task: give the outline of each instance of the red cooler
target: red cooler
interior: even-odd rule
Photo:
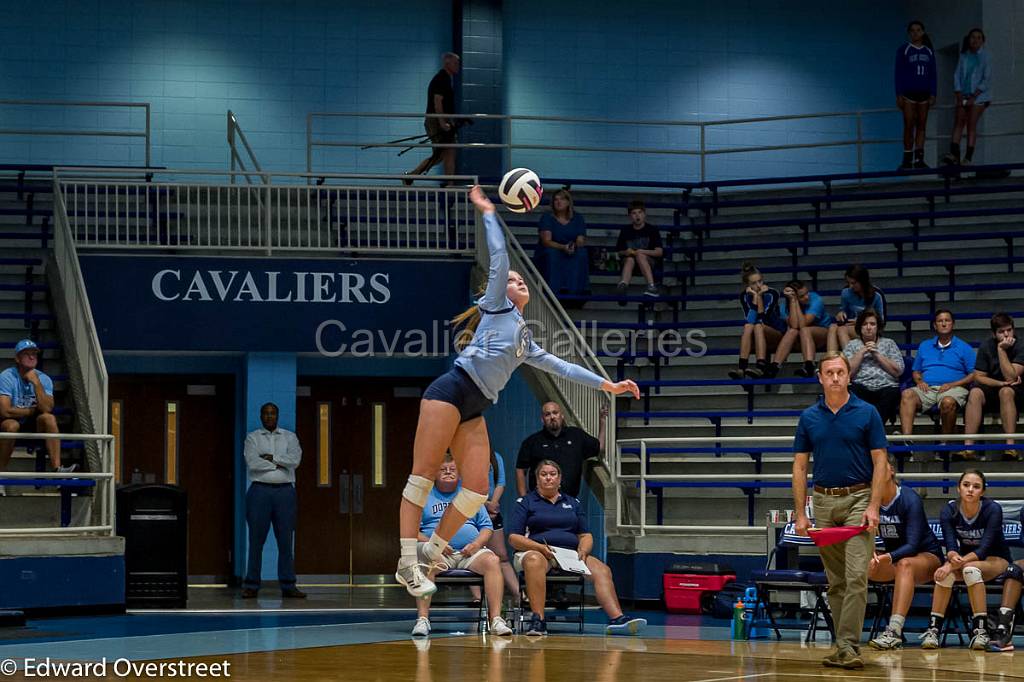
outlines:
[[[727,584],[736,580],[735,572],[728,566],[710,563],[695,564],[691,563],[678,563],[670,566],[663,574],[663,587],[666,610],[671,613],[701,614],[703,604],[709,604],[715,594]]]

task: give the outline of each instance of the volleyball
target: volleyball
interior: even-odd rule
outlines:
[[[540,179],[536,173],[526,168],[516,168],[507,172],[503,177],[499,185],[499,196],[506,207],[512,212],[521,213],[528,212],[540,204],[543,193],[543,189]]]

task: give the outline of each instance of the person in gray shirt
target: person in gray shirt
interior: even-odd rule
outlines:
[[[875,310],[869,308],[862,311],[857,317],[854,329],[857,337],[849,342],[843,352],[850,362],[852,379],[850,390],[861,399],[875,406],[884,423],[894,421],[899,411],[900,397],[899,379],[904,371],[904,359],[895,340],[882,336],[884,321]]]

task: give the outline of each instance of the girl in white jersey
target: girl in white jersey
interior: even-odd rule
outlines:
[[[486,290],[475,306],[456,318],[472,336],[456,360],[454,368],[434,381],[423,394],[414,445],[412,472],[403,493],[400,511],[401,554],[395,578],[415,597],[425,597],[437,590],[417,561],[417,536],[423,505],[433,485],[433,480],[446,450],[450,449],[462,475],[462,488],[445,513],[424,552],[430,561],[441,555],[451,537],[487,500],[490,444],[482,412],[493,403],[515,369],[524,362],[536,368],[616,395],[628,392],[639,400],[639,389],[634,381],[610,382],[592,372],[547,353],[534,342],[521,312],[529,300],[529,290],[521,275],[511,270],[504,236],[493,205],[479,187],[474,187],[468,196],[483,216],[489,254],[489,272]]]

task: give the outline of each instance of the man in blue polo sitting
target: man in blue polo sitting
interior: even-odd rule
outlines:
[[[933,328],[937,335],[922,342],[917,351],[912,368],[914,386],[903,391],[900,406],[901,431],[903,435],[912,435],[916,413],[925,412],[938,405],[942,434],[952,434],[955,430],[958,411],[965,405],[969,394],[968,387],[973,382],[975,363],[975,351],[969,344],[954,335],[954,317],[951,311],[941,308],[933,315]]]
[[[51,378],[37,368],[39,361],[39,349],[36,343],[30,339],[23,339],[15,345],[15,364],[0,373],[0,431],[7,433],[29,432],[46,433],[58,433],[57,421],[53,413],[54,407],[53,384]],[[44,442],[54,471],[67,474],[76,468],[75,464],[65,467],[61,467],[59,439],[49,439]],[[0,439],[0,471],[5,470],[11,458],[15,443],[14,439]]]

